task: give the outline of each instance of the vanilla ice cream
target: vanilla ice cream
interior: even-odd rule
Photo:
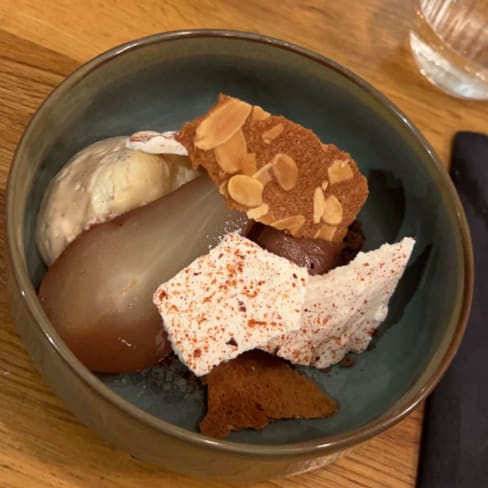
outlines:
[[[39,251],[47,265],[51,265],[69,244],[82,232],[95,224],[104,222],[133,209],[142,206],[171,192],[196,177],[198,173],[192,169],[189,161],[184,155],[184,148],[168,133],[163,137],[159,134],[155,141],[150,137],[138,142],[138,151],[128,145],[129,137],[115,137],[97,142],[85,148],[72,157],[51,182],[44,196],[37,221],[36,238]],[[154,154],[154,151],[165,152],[164,144],[155,149],[155,143],[162,140],[169,146],[168,155]],[[147,143],[151,152],[143,152]]]

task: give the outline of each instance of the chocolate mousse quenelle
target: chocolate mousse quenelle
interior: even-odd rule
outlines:
[[[362,248],[365,239],[360,222],[356,220],[349,226],[348,231],[343,241],[339,242],[320,239],[295,238],[288,233],[259,223],[253,226],[248,236],[265,249],[277,255],[284,257],[297,264],[306,268],[311,275],[323,274],[338,266],[346,264],[351,261]]]

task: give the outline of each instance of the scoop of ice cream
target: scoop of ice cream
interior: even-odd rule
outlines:
[[[174,147],[170,154],[150,154],[127,146],[128,137],[114,137],[94,143],[74,155],[51,182],[44,196],[37,221],[36,238],[39,251],[47,265],[51,265],[69,244],[82,232],[95,224],[110,220],[117,216],[155,200],[171,192],[196,177],[198,173],[192,169],[189,160],[184,156],[174,155]],[[174,141],[172,145],[180,144]],[[142,142],[141,150],[145,147]],[[163,153],[164,148],[158,150]]]

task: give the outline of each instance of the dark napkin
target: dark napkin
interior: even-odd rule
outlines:
[[[427,400],[420,456],[418,487],[423,488],[477,487],[488,486],[488,274],[488,136],[469,132],[460,132],[455,135],[452,155],[451,176],[457,188],[466,212],[472,235],[475,261],[475,286],[471,313],[465,336],[455,359],[438,386]]]

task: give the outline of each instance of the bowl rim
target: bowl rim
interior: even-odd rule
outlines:
[[[473,253],[469,228],[460,199],[447,171],[431,146],[409,119],[389,100],[369,83],[351,71],[326,57],[293,43],[264,35],[244,31],[216,29],[188,29],[158,33],[120,44],[96,56],[80,66],[55,87],[38,108],[27,125],[14,154],[7,183],[6,223],[7,253],[12,264],[11,268],[13,276],[29,311],[44,335],[67,366],[96,394],[137,421],[165,435],[169,435],[198,446],[240,454],[271,457],[322,454],[345,449],[373,437],[397,423],[413,411],[437,385],[449,366],[462,340],[469,316],[473,290],[474,276]],[[290,51],[335,71],[352,82],[387,109],[412,135],[426,152],[438,173],[440,185],[446,190],[454,205],[464,258],[464,277],[462,302],[459,312],[459,318],[444,356],[435,370],[421,384],[415,383],[415,393],[399,406],[395,404],[380,416],[357,428],[343,434],[327,436],[311,440],[286,444],[254,444],[214,439],[175,425],[151,415],[120,396],[104,384],[79,361],[63,342],[45,315],[29,277],[21,251],[15,244],[15,232],[13,219],[7,217],[12,214],[14,187],[18,176],[16,163],[29,137],[36,118],[44,111],[56,94],[67,91],[100,66],[128,51],[133,51],[150,45],[176,41],[191,38],[232,39],[270,46],[277,49]]]

